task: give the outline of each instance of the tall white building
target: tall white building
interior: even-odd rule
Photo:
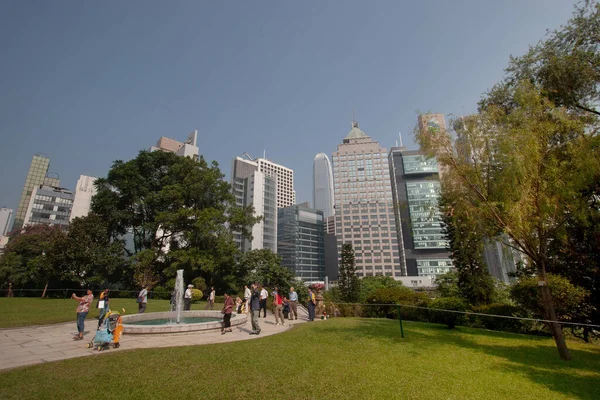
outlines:
[[[315,156],[313,164],[313,205],[315,209],[323,211],[323,217],[326,219],[333,215],[334,215],[334,190],[332,166],[328,157],[325,153],[320,153]]]
[[[190,133],[184,142],[180,142],[170,138],[164,136],[160,138],[155,146],[150,147],[149,151],[165,151],[174,153],[180,156],[184,156],[193,158],[198,160],[199,154],[199,149],[197,146],[198,131],[194,129],[194,131]]]
[[[86,217],[90,211],[92,198],[96,193],[96,189],[93,182],[98,178],[84,175],[80,175],[77,183],[73,205],[70,217],[70,221],[78,217]]]
[[[29,205],[25,216],[24,226],[41,224],[58,226],[64,228],[68,227],[74,197],[74,193],[66,189],[42,184],[36,187],[32,193]]]
[[[267,174],[259,170],[259,163],[255,160],[236,157],[232,162],[232,172],[231,183],[236,202],[239,207],[245,207],[252,206],[256,216],[262,216],[261,221],[252,227],[252,241],[237,232],[234,237],[235,243],[242,252],[259,249],[269,249],[273,252],[277,253],[277,176]]]
[[[13,211],[14,210],[7,208],[3,207],[1,208],[0,209],[0,237],[5,236],[10,232],[12,223]]]
[[[396,277],[402,276],[398,243],[395,227],[394,205],[386,150],[360,130],[357,122],[353,122],[351,130],[333,155],[335,214],[336,233],[338,244],[338,254],[341,254],[341,245],[348,243],[352,244],[355,251],[356,270],[359,277],[380,275]]]
[[[277,197],[276,201],[278,209],[287,207],[295,204],[296,200],[294,188],[294,179],[293,170],[264,158],[258,158],[253,161],[258,165],[258,170],[268,176],[276,178],[277,193]]]

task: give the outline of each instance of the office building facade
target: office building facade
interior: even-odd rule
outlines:
[[[252,240],[239,233],[234,233],[234,240],[238,248],[243,252],[258,249],[269,249],[275,253],[277,252],[277,177],[260,172],[258,162],[237,157],[232,161],[232,188],[236,201],[236,205],[240,207],[252,206],[256,216],[262,216],[261,221],[252,227]]]
[[[328,218],[334,215],[334,195],[333,172],[331,163],[327,155],[323,153],[320,153],[315,156],[313,163],[313,205],[315,209],[323,211],[324,218]]]
[[[69,225],[69,218],[71,214],[75,194],[67,189],[46,185],[40,185],[34,189],[25,217],[24,226],[42,224],[58,226],[65,228]]]
[[[399,147],[393,147],[389,154],[390,173],[392,178],[392,190],[394,203],[398,205],[395,210],[396,229],[398,240],[400,244],[400,259],[402,267],[403,276],[419,276],[433,278],[447,272],[453,267],[447,249],[448,242],[443,231],[441,214],[438,205],[440,190],[439,172],[436,160],[432,158],[427,158],[421,151],[409,151]]]
[[[4,207],[0,208],[0,237],[5,236],[11,231],[12,226],[13,210],[8,208]]]
[[[275,163],[265,158],[258,158],[253,161],[257,163],[258,171],[259,171],[268,176],[274,177],[276,179],[277,193],[277,209],[278,209],[295,205],[296,201],[296,197],[294,189],[294,177],[293,170],[284,166]]]
[[[60,182],[58,178],[48,177],[50,163],[50,159],[42,154],[37,154],[33,156],[23,189],[15,217],[13,229],[21,229],[23,226],[27,215],[27,211],[34,191],[39,185],[59,186]]]
[[[307,203],[278,209],[278,229],[277,252],[282,258],[282,265],[291,269],[296,277],[306,282],[323,281],[325,277],[325,236],[323,212],[309,207]]]
[[[150,152],[157,151],[162,151],[171,152],[181,156],[190,157],[194,159],[199,159],[199,149],[197,145],[198,135],[198,131],[195,130],[190,133],[184,142],[180,142],[176,140],[162,136],[157,142],[156,146],[152,146],[149,150]]]
[[[398,240],[395,231],[394,208],[387,157],[387,150],[359,129],[358,123],[353,121],[351,130],[332,155],[334,178],[335,222],[338,252],[341,256],[341,245],[347,243],[352,244],[355,252],[356,269],[358,277],[383,275],[386,276],[401,276],[402,272],[400,262]]]
[[[78,217],[86,217],[90,211],[92,199],[96,192],[94,184],[97,178],[81,174],[77,182],[74,200],[69,221],[71,221]]]

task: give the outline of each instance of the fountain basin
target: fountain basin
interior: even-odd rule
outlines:
[[[164,322],[173,316],[173,312],[161,312],[124,315],[122,318],[124,333],[129,334],[152,334],[217,330],[221,329],[222,315],[220,311],[199,310],[195,311],[181,311],[181,324],[165,324]],[[239,314],[233,313],[231,319],[231,327],[246,324],[247,318],[247,314]],[[186,323],[185,320],[203,318],[212,319],[212,321],[206,322],[198,322]]]

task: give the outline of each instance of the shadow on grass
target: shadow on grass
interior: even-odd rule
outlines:
[[[442,325],[413,322],[403,322],[405,338],[401,337],[398,320],[372,319],[352,320],[348,325],[324,324],[314,331],[314,335],[333,333],[340,340],[372,339],[392,345],[413,344],[412,352],[422,346],[430,348],[440,345],[453,345],[461,348],[483,353],[502,361],[491,366],[505,372],[526,377],[532,381],[567,396],[583,400],[600,399],[600,364],[599,349],[589,346],[584,350],[577,349],[578,343],[571,346],[572,361],[563,361],[559,357],[552,338],[514,334],[461,327],[451,330]]]

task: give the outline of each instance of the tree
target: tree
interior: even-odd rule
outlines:
[[[141,151],[137,158],[127,162],[115,161],[106,179],[99,179],[96,183],[98,191],[93,199],[92,210],[104,220],[114,241],[121,242],[123,238],[132,237],[132,246],[122,248],[131,258],[134,279],[138,285],[163,283],[176,273],[176,269],[183,269],[186,281],[201,275],[209,285],[228,287],[239,280],[232,268],[236,263],[238,252],[233,241],[233,231],[251,239],[251,226],[258,221],[251,207],[237,207],[229,185],[215,162],[209,166],[202,157],[197,161],[162,151],[152,152]]]
[[[600,111],[597,107],[600,103],[600,23],[600,3],[588,0],[576,5],[573,18],[558,30],[551,31],[546,38],[530,48],[525,55],[518,57],[511,57],[506,78],[494,87],[479,105],[484,108],[491,104],[510,110],[515,107],[514,92],[521,81],[528,81],[541,88],[542,94],[556,105],[565,107],[583,115],[600,116]]]
[[[508,112],[504,108],[491,105],[463,121],[463,128],[459,133],[460,140],[455,141],[448,131],[433,128],[417,135],[417,140],[430,156],[435,156],[444,169],[443,193],[453,202],[455,214],[475,220],[481,232],[492,238],[500,232],[506,234],[511,240],[506,244],[515,247],[526,255],[536,269],[544,302],[546,319],[556,321],[556,315],[546,279],[550,242],[563,234],[567,214],[579,212],[586,207],[586,202],[578,193],[594,179],[600,165],[600,156],[591,144],[597,132],[590,129],[586,119],[564,108],[555,106],[530,82],[521,82],[514,91],[514,108]],[[571,359],[562,331],[558,323],[549,323],[561,357]]]
[[[341,259],[339,267],[339,273],[338,284],[341,300],[347,302],[356,302],[359,297],[359,286],[358,277],[356,276],[355,255],[352,244],[347,243],[342,245]]]
[[[60,262],[63,266],[63,277],[83,285],[95,284],[105,286],[109,283],[123,282],[128,283],[131,279],[131,274],[124,256],[123,245],[121,241],[112,239],[106,223],[101,217],[93,212],[84,217],[76,218],[70,223],[68,232],[61,245],[62,249]]]
[[[38,225],[31,225],[18,232],[10,239],[0,260],[0,279],[19,285],[46,285],[41,297],[44,297],[50,281],[62,279],[62,273],[60,260],[61,256],[61,245],[64,241],[65,233],[58,226]]]
[[[464,214],[455,214],[451,203],[442,194],[439,205],[442,212],[442,219],[450,253],[450,257],[457,272],[457,288],[459,293],[454,293],[449,296],[460,296],[472,305],[490,304],[494,293],[494,280],[488,272],[483,259],[483,234],[478,230],[478,225]]]
[[[245,253],[240,257],[238,271],[246,271],[244,282],[240,284],[250,284],[256,282],[270,288],[279,287],[285,294],[287,289],[292,286],[294,279],[293,275],[290,269],[281,265],[281,257],[274,253],[268,249],[261,249],[257,250],[252,250]]]

